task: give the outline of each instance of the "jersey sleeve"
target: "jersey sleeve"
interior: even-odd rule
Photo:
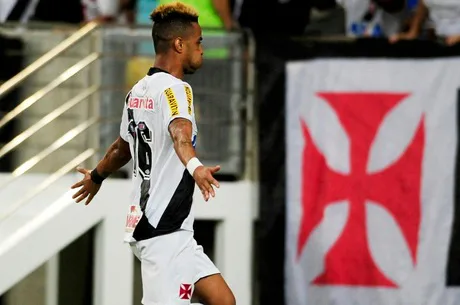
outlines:
[[[128,142],[128,133],[129,123],[127,107],[127,101],[130,96],[131,93],[128,93],[128,94],[125,101],[123,109],[122,117],[120,125],[120,136],[124,141]]]
[[[189,84],[183,83],[181,84],[176,84],[172,86],[167,88],[163,91],[161,96],[162,104],[162,108],[164,123],[167,128],[171,122],[175,119],[179,118],[183,118],[192,121],[193,109],[193,96],[191,88]]]

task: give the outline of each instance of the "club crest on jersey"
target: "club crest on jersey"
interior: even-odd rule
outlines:
[[[130,97],[128,101],[128,108],[135,109],[139,109],[154,110],[154,100],[151,98],[141,97],[143,98],[135,97]]]

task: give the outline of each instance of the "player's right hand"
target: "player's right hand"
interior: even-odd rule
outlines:
[[[101,184],[95,184],[91,178],[91,171],[77,166],[76,170],[84,175],[83,179],[71,186],[72,189],[79,188],[80,186],[80,190],[71,197],[78,203],[88,197],[84,205],[88,205],[100,189]]]
[[[218,188],[220,187],[219,182],[212,175],[220,170],[220,166],[210,167],[202,166],[198,166],[193,173],[193,177],[197,185],[200,189],[204,199],[207,202],[211,197],[215,197],[215,192],[214,187]]]

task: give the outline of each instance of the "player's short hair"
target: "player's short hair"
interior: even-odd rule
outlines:
[[[155,50],[156,54],[167,51],[171,44],[171,40],[172,40],[180,36],[184,37],[192,24],[193,23],[197,23],[199,15],[195,9],[181,2],[172,2],[174,3],[164,4],[159,6],[150,14],[150,18],[153,22],[152,35]]]

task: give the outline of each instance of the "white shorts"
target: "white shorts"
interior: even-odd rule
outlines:
[[[193,232],[187,231],[179,231],[149,239],[131,243],[132,251],[141,262],[141,268],[143,291],[142,305],[185,305],[190,304],[192,295],[194,290],[194,284],[200,279],[207,276],[220,273],[208,256],[203,252],[203,248],[197,244],[193,236]]]

